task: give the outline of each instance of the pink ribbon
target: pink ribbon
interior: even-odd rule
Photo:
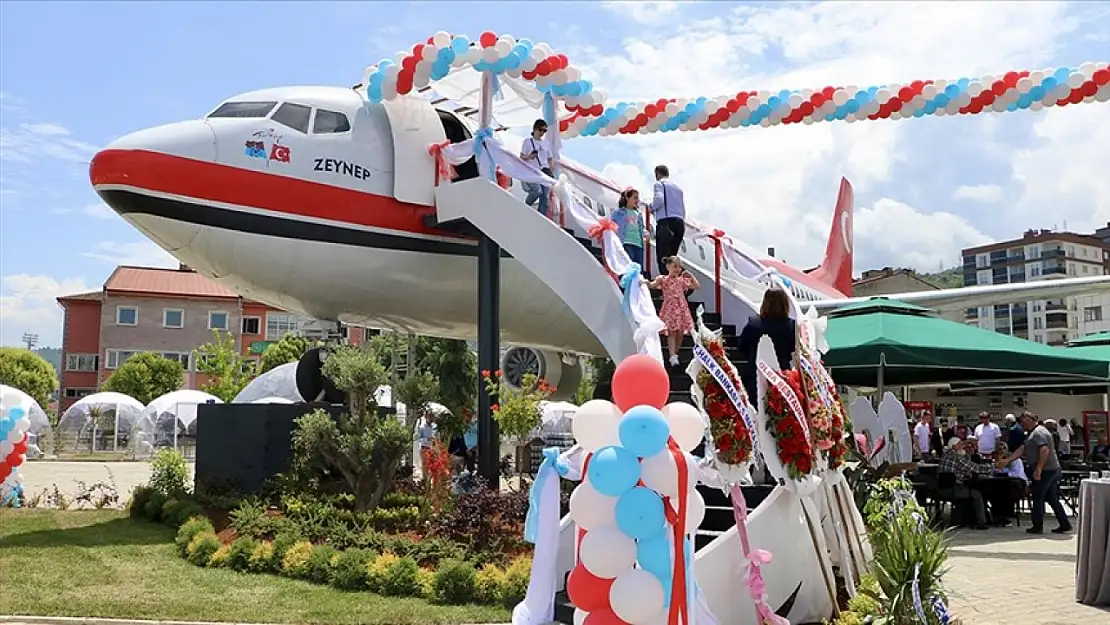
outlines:
[[[766,584],[762,577],[760,566],[770,563],[773,555],[768,551],[761,549],[751,550],[746,526],[748,510],[741,488],[737,483],[731,486],[731,497],[736,525],[745,559],[748,560],[747,585],[761,623],[765,625],[790,625],[788,620],[775,614],[767,603],[766,596]]]
[[[440,182],[446,182],[452,180],[457,176],[453,166],[447,162],[443,155],[443,150],[451,144],[450,140],[439,143],[428,146],[428,152],[435,158],[437,170],[437,175]]]

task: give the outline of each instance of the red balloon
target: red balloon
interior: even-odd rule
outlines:
[[[557,57],[559,64],[559,69],[566,69],[569,65],[569,58],[564,54],[560,54],[555,56]]]
[[[1101,87],[1106,85],[1106,84],[1110,83],[1110,69],[1102,69],[1094,72],[1093,79],[1094,83]]]
[[[604,609],[599,611],[589,613],[583,621],[584,625],[630,625],[618,617],[611,609]]]
[[[4,481],[12,471],[13,467],[9,466],[5,463],[0,463],[0,482]]]
[[[434,43],[434,38],[435,37],[431,36],[427,38],[426,43],[428,45],[433,45]]]
[[[1075,104],[1081,103],[1084,97],[1081,89],[1073,89],[1067,99],[1070,103]]]
[[[497,42],[497,35],[490,31],[486,31],[481,34],[479,40],[482,47],[487,48],[495,46]]]
[[[1084,97],[1088,97],[1096,95],[1098,89],[1098,85],[1092,80],[1084,83],[1079,89]]]
[[[612,380],[613,402],[624,412],[637,405],[648,405],[661,409],[666,403],[670,390],[670,381],[666,370],[662,364],[648,355],[638,354],[624,359],[616,368]]]
[[[415,44],[412,49],[412,56],[419,60],[421,58],[422,52],[426,44]],[[427,43],[432,44],[432,40]]]
[[[602,579],[590,574],[580,562],[571,573],[567,581],[567,595],[577,608],[590,613],[609,609],[609,593],[615,579]]]
[[[397,93],[400,95],[406,95],[413,89],[413,76],[411,72],[407,71],[403,71],[398,75],[397,82]]]

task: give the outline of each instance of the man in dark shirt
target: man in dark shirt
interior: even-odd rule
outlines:
[[[1027,435],[1024,443],[1007,458],[999,459],[998,464],[1001,468],[1014,459],[1022,456],[1025,467],[1031,478],[1032,508],[1032,526],[1025,531],[1032,534],[1043,534],[1044,509],[1046,504],[1051,507],[1060,526],[1051,531],[1055,533],[1065,533],[1073,529],[1059,500],[1059,485],[1061,477],[1061,469],[1051,433],[1042,425],[1038,425],[1036,414],[1027,411],[1022,414],[1020,423]]]
[[[1008,453],[1012,453],[1018,449],[1025,440],[1025,432],[1017,421],[1013,414],[1007,414],[1005,418],[1005,433]]]
[[[970,499],[975,516],[975,529],[987,529],[985,504],[982,493],[977,489],[968,487],[967,482],[979,475],[989,475],[993,472],[991,465],[978,465],[970,460],[968,449],[974,449],[975,442],[962,441],[957,438],[950,441],[949,448],[941,459],[938,469],[939,473],[951,473],[955,475],[957,482],[954,495],[955,499]]]

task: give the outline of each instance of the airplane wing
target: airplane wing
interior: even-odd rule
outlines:
[[[885,297],[940,311],[962,310],[968,308],[1011,303],[1026,300],[1055,299],[1070,296],[1110,293],[1110,276],[1086,277],[1058,279],[1046,279],[1032,282],[973,286],[958,288],[890,294]],[[868,300],[872,297],[855,297],[831,300],[823,300],[804,304],[805,309],[811,304],[820,312],[828,312],[847,305]]]

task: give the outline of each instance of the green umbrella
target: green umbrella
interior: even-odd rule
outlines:
[[[1110,360],[1088,357],[1065,350],[939,318],[927,309],[895,300],[875,298],[840,309],[829,314],[826,338],[830,348],[823,360],[838,383],[853,386],[911,385],[986,380],[994,382],[1062,378],[1068,381],[1085,380],[1106,383],[1110,378]]]

